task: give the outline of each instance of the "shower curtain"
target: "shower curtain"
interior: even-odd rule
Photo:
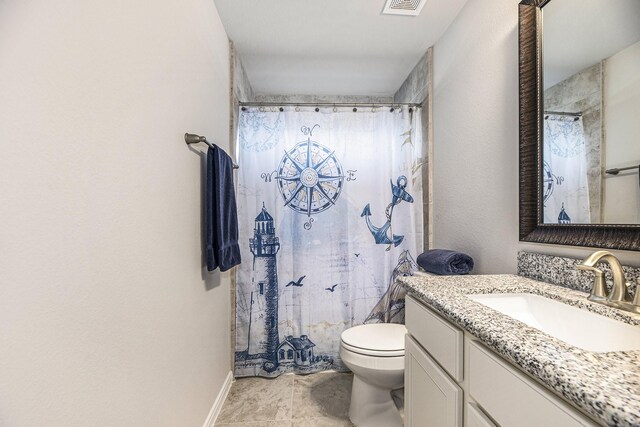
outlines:
[[[285,372],[309,373],[329,369],[346,370],[339,357],[340,335],[343,330],[358,324],[377,322],[404,322],[404,293],[394,283],[396,277],[410,274],[417,269],[414,259],[422,250],[423,235],[422,212],[422,132],[419,109],[397,108],[321,108],[291,107],[277,108],[259,107],[240,110],[237,142],[239,227],[242,262],[236,274],[235,376],[276,376]]]
[[[544,121],[543,150],[543,171],[544,223],[577,223],[586,224],[590,223],[588,175],[588,162],[582,118],[550,114]]]

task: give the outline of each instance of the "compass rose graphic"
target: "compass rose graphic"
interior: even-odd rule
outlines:
[[[554,175],[548,162],[544,160],[543,165],[543,203],[546,203],[553,193],[555,185],[562,185],[565,177]]]
[[[295,211],[310,216],[321,212],[333,206],[338,198],[342,189],[344,178],[342,166],[331,150],[309,138],[297,144],[291,150],[286,151],[277,171],[278,175],[276,178],[279,190],[283,197],[285,206],[288,206]]]

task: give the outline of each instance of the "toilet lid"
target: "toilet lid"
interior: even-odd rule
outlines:
[[[348,350],[367,355],[384,356],[398,356],[404,354],[404,344],[406,329],[404,325],[378,323],[380,324],[369,324],[353,327],[346,330],[342,333],[341,338],[344,347]]]

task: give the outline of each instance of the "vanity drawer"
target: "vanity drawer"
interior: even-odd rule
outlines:
[[[496,356],[476,342],[470,339],[468,348],[469,366],[469,395],[498,423],[504,427],[515,426],[519,427],[560,426],[594,426],[593,422],[562,401],[557,397]]]
[[[454,380],[461,382],[463,378],[463,332],[411,297],[406,297],[406,326],[409,332],[419,343],[442,367]]]

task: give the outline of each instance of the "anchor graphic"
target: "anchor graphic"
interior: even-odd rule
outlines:
[[[387,251],[389,251],[392,245],[397,246],[401,244],[404,238],[404,235],[397,235],[393,234],[391,226],[392,216],[394,207],[402,201],[413,203],[413,198],[409,193],[405,191],[408,181],[405,175],[398,177],[396,186],[390,181],[393,196],[391,202],[387,207],[385,211],[387,220],[385,224],[381,227],[377,227],[372,224],[370,218],[371,212],[369,203],[364,208],[361,217],[366,217],[366,223],[375,240],[375,244],[388,244]]]

